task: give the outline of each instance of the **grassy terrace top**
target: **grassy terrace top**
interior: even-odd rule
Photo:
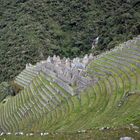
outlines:
[[[140,36],[132,40],[122,44],[109,52],[102,54],[90,61],[84,70],[86,72],[86,76],[81,75],[85,78],[81,84],[69,84],[63,79],[57,75],[53,74],[48,71],[42,70],[37,73],[34,69],[30,69],[30,71],[25,71],[20,74],[20,78],[16,83],[17,85],[19,81],[19,85],[24,84],[23,88],[16,96],[12,97],[7,97],[4,101],[0,103],[0,132],[44,132],[46,131],[51,132],[55,131],[62,132],[73,132],[88,129],[94,128],[109,127],[113,128],[116,127],[126,127],[132,123],[135,125],[140,126],[140,81]],[[80,91],[75,94],[71,94],[71,90],[75,93],[75,89],[83,84],[89,77],[91,80],[95,80],[97,81],[86,85],[86,88]],[[69,86],[68,91],[66,86],[61,86],[62,82]]]

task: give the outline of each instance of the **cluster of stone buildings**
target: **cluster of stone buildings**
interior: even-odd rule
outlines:
[[[55,55],[52,57],[49,56],[46,61],[42,61],[38,63],[34,66],[30,64],[28,64],[26,65],[26,69],[32,69],[35,71],[39,72],[41,71],[46,74],[46,78],[51,77],[55,83],[56,83],[63,88],[72,95],[79,92],[83,90],[89,85],[95,81],[96,80],[91,79],[86,70],[88,65],[94,58],[94,57],[92,54],[88,55],[87,54],[82,58],[77,57],[73,59],[65,58],[61,59],[60,57]]]
[[[58,84],[59,86],[63,88],[72,95],[73,95],[82,91],[89,85],[92,84],[92,85],[98,81],[98,78],[96,77],[93,78],[91,75],[90,76],[87,69],[89,64],[91,61],[105,56],[105,55],[114,51],[119,51],[117,52],[124,51],[122,50],[126,48],[124,47],[128,47],[137,42],[140,38],[140,36],[139,36],[130,41],[126,41],[128,42],[119,45],[109,51],[107,51],[97,56],[93,56],[93,54],[86,55],[82,58],[77,57],[73,59],[66,58],[62,58],[62,59],[58,56],[55,55],[52,57],[49,56],[46,60],[39,62],[35,65],[28,64],[26,65],[26,69],[17,76],[15,80],[16,83],[22,83],[19,85],[24,87],[29,84],[33,80],[32,77],[34,77],[40,73],[41,72],[45,73],[47,79],[51,81],[49,82],[54,82]],[[28,78],[28,72],[30,76]],[[51,78],[52,80],[49,79]]]

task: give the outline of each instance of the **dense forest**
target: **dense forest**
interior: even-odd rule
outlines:
[[[140,0],[0,0],[0,82],[5,81],[9,81],[22,71],[27,63],[31,63],[33,64],[42,59],[46,59],[48,55],[52,55],[54,54],[71,58],[77,56],[82,56],[87,53],[91,52],[95,54],[101,53],[103,51],[108,50],[112,48],[116,45],[120,43],[130,39],[134,36],[140,34]],[[91,49],[92,40],[99,36],[98,47],[92,50]]]

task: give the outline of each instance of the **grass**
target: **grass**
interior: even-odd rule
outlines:
[[[140,98],[140,90],[139,86],[140,70],[139,66],[136,64],[140,62],[139,55],[139,47],[133,47],[129,48],[130,49],[124,48],[122,52],[120,52],[121,47],[116,51],[111,52],[91,62],[88,67],[87,71],[90,77],[94,76],[95,78],[99,79],[96,83],[88,87],[82,92],[77,95],[72,95],[53,81],[53,77],[50,75],[45,75],[42,71],[38,75],[33,78],[31,83],[23,89],[20,93],[13,97],[7,97],[5,103],[0,102],[0,111],[3,112],[0,116],[0,123],[4,132],[12,131],[13,132],[21,130],[25,132],[46,132],[44,131],[53,132],[76,132],[80,130],[91,129],[99,129],[103,127],[116,128],[128,127],[132,123],[139,126]],[[21,112],[25,109],[24,113]]]

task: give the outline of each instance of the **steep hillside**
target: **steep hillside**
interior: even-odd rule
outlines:
[[[4,100],[7,96],[12,95],[14,95],[14,91],[12,87],[7,83],[6,82],[2,82],[0,85],[0,102]]]
[[[65,59],[60,59],[58,56],[50,57],[45,61],[40,62],[35,65],[27,64],[25,70],[20,73],[15,79],[14,83],[22,89],[15,97],[7,97],[4,101],[0,103],[0,127],[0,132],[23,132],[27,133],[32,132],[55,132],[53,131],[62,132],[81,132],[90,129],[100,128],[104,129],[113,128],[120,128],[132,126],[139,129],[140,123],[140,51],[140,35],[138,37],[126,42],[111,50],[96,57],[86,55],[84,58]]]
[[[95,54],[99,53],[103,50],[112,48],[117,44],[121,42],[125,41],[140,33],[140,4],[139,0],[72,0],[67,0],[63,1],[59,0],[0,0],[0,82],[4,81],[8,81],[12,79],[25,67],[26,63],[35,63],[40,60],[45,59],[50,55],[52,56],[54,54],[65,57],[71,57],[82,56],[92,50],[91,49],[91,44],[94,38],[98,36],[100,37],[97,49],[91,51]]]

